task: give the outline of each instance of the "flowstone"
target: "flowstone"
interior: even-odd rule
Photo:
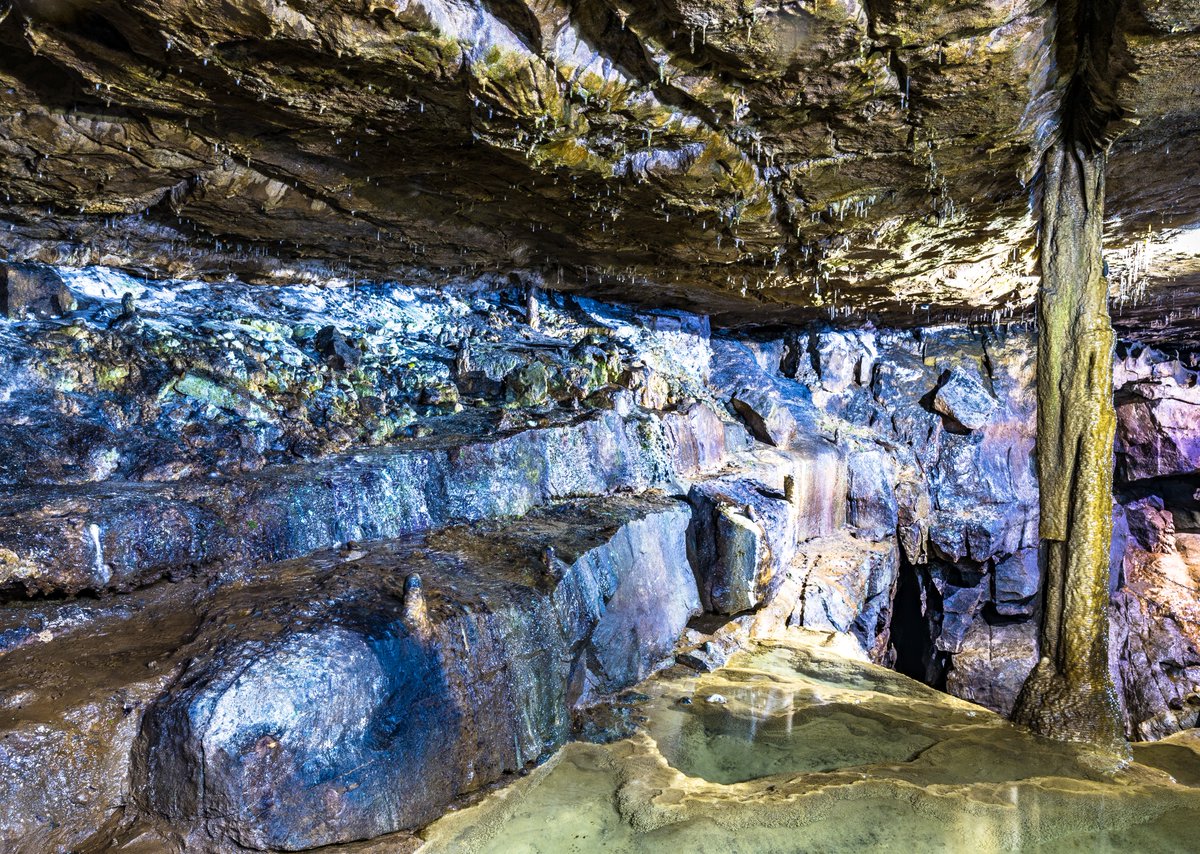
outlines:
[[[1045,564],[1041,657],[1018,698],[1013,718],[1046,735],[1123,749],[1123,725],[1108,660],[1108,612],[1112,507],[1112,461],[1116,419],[1112,395],[1113,333],[1109,317],[1101,248],[1103,230],[1104,158],[1062,141],[1046,154],[1043,198],[1042,287],[1039,303],[1038,375],[1038,472],[1041,494],[1039,531]]]
[[[638,687],[649,697],[640,710],[647,722],[634,736],[608,745],[570,744],[539,771],[469,808],[443,818],[423,832],[423,854],[447,852],[721,852],[1008,851],[1084,852],[1099,850],[1175,851],[1189,824],[1200,818],[1200,791],[1193,787],[1200,764],[1195,738],[1180,737],[1137,751],[1139,761],[1116,772],[1099,768],[1090,747],[1040,739],[992,713],[854,657],[843,635],[792,632],[735,655],[724,669],[700,677],[671,670]]]

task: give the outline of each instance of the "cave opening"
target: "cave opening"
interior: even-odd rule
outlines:
[[[936,588],[927,581],[922,567],[902,564],[894,599],[890,631],[891,643],[894,654],[894,668],[899,672],[927,685],[942,690],[946,690],[946,673],[948,662],[946,654],[937,649],[935,642],[940,633],[942,616],[940,596]]]

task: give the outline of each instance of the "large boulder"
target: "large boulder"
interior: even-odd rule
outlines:
[[[696,573],[702,602],[706,611],[723,614],[733,614],[758,606],[771,582],[787,564],[795,549],[798,527],[795,507],[786,498],[782,483],[791,460],[778,451],[764,449],[742,456],[740,470],[696,483],[689,490],[688,499],[693,511],[688,533],[689,556]]]
[[[953,423],[969,430],[979,429],[986,424],[999,404],[984,386],[979,376],[972,372],[959,367],[952,370],[935,391],[933,405],[935,410],[950,419]]]
[[[810,440],[787,450],[760,447],[729,457],[730,467],[719,476],[699,480],[689,489],[688,500],[694,510],[689,530],[689,551],[706,611],[731,615],[758,606],[778,579],[790,570],[798,545],[814,538],[831,536],[843,528],[846,521],[846,480],[844,462],[834,446],[822,440]]]
[[[984,706],[1006,716],[1012,713],[1018,695],[1029,673],[1038,660],[1038,632],[1036,622],[998,623],[992,624],[981,617],[974,620],[961,640],[960,649],[953,657],[951,666],[946,675],[946,690],[956,696]]]
[[[812,540],[800,549],[790,573],[799,581],[799,595],[788,621],[788,625],[853,634],[866,652],[881,661],[887,645],[892,603],[899,572],[899,555],[895,540],[875,543],[843,533],[836,536]]]
[[[647,498],[598,501],[535,512],[516,525],[456,529],[269,568],[252,580],[221,591],[192,645],[183,651],[189,663],[179,683],[148,712],[136,753],[146,808],[178,825],[249,848],[296,850],[375,836],[432,821],[457,797],[524,767],[563,743],[569,734],[571,706],[636,683],[666,661],[699,601],[685,553],[687,510],[680,502]]]
[[[1118,477],[1125,482],[1196,472],[1200,466],[1200,386],[1180,387],[1171,376],[1127,385],[1118,395],[1116,444]]]
[[[133,810],[138,786],[131,774],[130,760],[146,709],[178,678],[183,663],[177,654],[201,623],[200,585],[188,582],[158,586],[127,597],[110,597],[99,600],[49,600],[0,611],[0,850],[21,854],[98,850],[94,838]]]

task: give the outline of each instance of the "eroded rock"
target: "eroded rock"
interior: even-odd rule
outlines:
[[[933,400],[934,409],[968,430],[979,429],[985,425],[997,406],[997,401],[988,392],[978,377],[960,368],[955,368],[936,390]]]
[[[63,316],[76,309],[79,303],[54,269],[45,265],[6,263],[0,262],[0,313],[11,319],[20,319],[30,316]]]

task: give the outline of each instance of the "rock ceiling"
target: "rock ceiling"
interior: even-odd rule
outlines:
[[[258,282],[333,274],[452,282],[486,271],[540,277],[549,286],[709,311],[730,322],[854,316],[908,322],[1023,312],[1034,287],[1030,199],[1036,155],[1052,123],[1054,4],[1032,0],[802,0],[798,2],[691,0],[25,0],[0,6],[0,255],[73,264],[110,263],[157,275],[237,276]],[[1109,168],[1110,264],[1118,322],[1162,340],[1199,338],[1200,227],[1200,0],[1126,0],[1121,26],[1132,69],[1120,91],[1135,120],[1113,148]]]

